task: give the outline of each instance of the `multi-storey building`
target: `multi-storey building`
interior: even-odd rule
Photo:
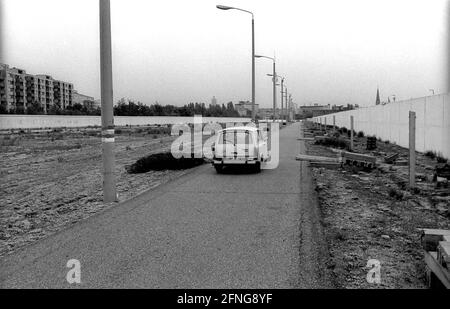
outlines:
[[[29,74],[26,74],[26,82],[27,104],[39,104],[43,109],[46,114],[50,106],[50,102],[48,103],[46,88],[46,78]]]
[[[53,83],[54,81],[52,77],[48,75],[36,75],[36,76],[39,80],[39,84],[41,92],[41,101],[45,102],[45,103],[44,109],[47,113],[54,104],[54,92]]]
[[[58,106],[59,108],[64,109],[65,109],[72,106],[73,104],[73,84],[55,80],[53,82],[54,104]]]
[[[73,105],[73,84],[57,80],[48,75],[35,75],[27,74],[24,70],[16,68],[10,68],[8,65],[0,63],[0,103],[4,110],[11,112],[12,111],[18,113],[26,112],[28,106],[32,104],[39,104],[47,114],[54,105],[61,109],[65,109]]]
[[[0,64],[0,104],[8,111],[12,110],[20,112],[21,111],[25,111],[27,106],[26,95],[26,82],[25,77],[26,73],[25,70],[20,69],[16,68],[11,68],[5,64]]]

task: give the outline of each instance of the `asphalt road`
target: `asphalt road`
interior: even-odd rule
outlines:
[[[0,260],[0,287],[5,288],[234,288],[310,288],[331,287],[325,269],[326,249],[322,237],[317,203],[308,168],[301,162],[294,159],[304,146],[299,140],[300,124],[296,123],[280,131],[280,164],[276,170],[264,170],[259,174],[230,172],[218,175],[210,164],[202,166],[184,176],[92,217],[87,220]],[[69,268],[65,265],[69,259],[78,259],[81,265],[81,284],[70,284],[65,280]]]

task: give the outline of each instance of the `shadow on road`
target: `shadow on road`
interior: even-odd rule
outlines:
[[[237,175],[258,174],[255,169],[253,165],[244,166],[241,165],[237,166],[226,166],[222,169],[221,174],[236,175]]]

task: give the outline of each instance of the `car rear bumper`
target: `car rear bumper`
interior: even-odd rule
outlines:
[[[224,159],[220,158],[214,158],[213,160],[213,164],[216,165],[222,165],[220,164],[227,165],[252,164],[257,164],[255,163],[259,162],[257,158],[228,158]]]

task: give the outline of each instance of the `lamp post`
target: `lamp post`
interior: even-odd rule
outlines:
[[[281,98],[281,111],[280,118],[283,119],[284,117],[284,111],[287,107],[287,100],[284,100],[284,89],[284,85],[285,77],[278,75],[277,77],[281,78],[281,92],[280,90]],[[271,74],[266,74],[269,76],[274,76]],[[283,101],[284,101],[284,105],[283,106]],[[283,108],[284,106],[284,109]]]
[[[104,202],[112,202],[117,201],[116,185],[114,171],[115,173],[114,140],[113,94],[112,73],[111,29],[110,6],[110,0],[99,0],[99,13],[100,47],[101,105],[102,140],[103,181],[103,196]]]
[[[288,96],[288,90],[286,86],[285,89],[285,93],[284,91],[286,106],[284,117],[284,118],[287,122],[287,115],[288,117],[287,112]]]
[[[264,58],[269,59],[273,61],[273,71],[272,75],[273,85],[273,122],[275,121],[275,117],[276,101],[276,79],[277,81],[276,69],[275,58],[270,57],[266,56],[259,55],[255,55],[256,58]]]
[[[255,115],[256,117],[255,110],[255,44],[254,23],[254,16],[252,12],[238,8],[228,6],[220,5],[216,5],[217,8],[223,10],[228,10],[232,9],[240,11],[251,14],[252,18],[252,24],[251,22],[252,32],[252,57],[251,55],[252,63],[252,120],[255,121]]]

